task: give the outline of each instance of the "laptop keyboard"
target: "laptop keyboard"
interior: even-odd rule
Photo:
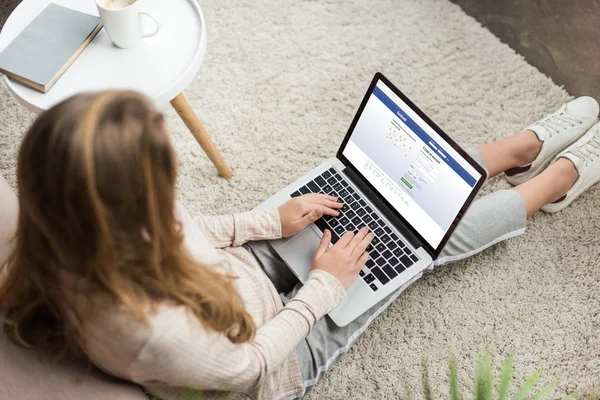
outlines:
[[[357,192],[347,183],[346,179],[332,167],[292,194],[291,197],[297,197],[303,194],[314,193],[322,193],[338,197],[344,204],[338,217],[326,216],[314,222],[320,230],[329,229],[332,234],[332,243],[336,243],[343,234],[348,231],[355,232],[367,225],[374,234],[374,238],[367,250],[370,257],[366,264],[366,268],[360,271],[360,275],[373,291],[378,291],[377,281],[384,286],[395,278],[406,269],[418,261],[418,257],[414,254],[401,238],[393,232],[387,224],[373,208],[366,203],[361,194]]]

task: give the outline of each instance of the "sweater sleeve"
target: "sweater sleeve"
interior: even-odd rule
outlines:
[[[345,297],[345,290],[336,278],[324,271],[314,270],[297,294],[274,318],[258,329],[254,338],[247,342],[239,344],[234,344],[222,334],[204,328],[197,319],[180,307],[160,311],[151,321],[153,332],[141,349],[134,362],[130,364],[127,374],[131,379],[141,384],[161,382],[168,385],[203,390],[246,392],[256,387],[272,372],[277,369],[286,358],[307,335],[317,320],[336,306]]]
[[[211,216],[203,215],[196,218],[196,223],[208,241],[216,248],[223,248],[233,246],[239,246],[249,241],[278,239],[282,237],[281,224],[279,213],[277,209],[268,210],[252,211],[242,213],[229,215]],[[178,206],[178,214],[184,223],[192,221],[192,217],[183,206]]]

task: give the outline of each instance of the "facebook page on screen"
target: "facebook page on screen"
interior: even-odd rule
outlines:
[[[481,175],[465,160],[388,87],[383,82],[379,81],[373,91],[342,154],[353,164],[362,175],[366,178],[433,248],[437,248],[455,218],[469,196]]]

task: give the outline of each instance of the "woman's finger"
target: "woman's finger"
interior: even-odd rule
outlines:
[[[334,216],[339,216],[340,214],[340,212],[338,210],[326,207],[321,207],[322,210],[325,215]]]
[[[369,255],[367,252],[363,252],[355,263],[354,265],[354,269],[356,270],[360,270],[366,263],[369,259]]]
[[[323,212],[320,208],[316,208],[303,215],[302,217],[298,219],[293,223],[297,225],[298,230],[301,230],[308,226],[311,223],[316,221],[323,216]]]
[[[313,204],[302,202],[298,204],[298,208],[302,216],[303,217],[316,209],[316,208],[311,205]]]
[[[367,233],[364,237],[356,247],[353,251],[352,255],[357,257],[364,253],[369,245],[372,241],[375,235],[371,232]]]
[[[334,216],[338,216],[339,212],[338,210],[326,207],[319,204],[311,203],[301,203],[299,206],[300,215],[297,215],[296,221],[300,221],[307,215],[317,210],[321,211],[322,215]]]
[[[342,208],[344,204],[338,200],[331,200],[323,198],[312,198],[306,199],[314,204],[317,204],[333,208]]]
[[[310,200],[310,201],[315,200],[324,200],[328,201],[337,202],[338,201],[338,197],[333,196],[320,193],[310,193],[305,195],[298,197],[299,199]]]
[[[353,232],[347,231],[349,232],[344,233],[338,241],[335,246],[338,247],[343,248],[341,249],[346,248],[351,241],[354,237],[355,236]]]
[[[347,248],[351,253],[349,254],[353,255],[355,250],[358,245],[364,238],[368,233],[368,228],[364,227],[358,231],[350,243],[348,244]]]
[[[331,241],[331,232],[327,229],[326,228],[321,239],[321,241],[315,253],[314,258],[316,259],[320,257],[324,254],[325,254],[328,248]]]

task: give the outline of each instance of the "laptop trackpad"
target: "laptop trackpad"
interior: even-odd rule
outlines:
[[[280,255],[292,270],[301,282],[305,282],[308,277],[313,257],[321,240],[318,234],[313,231],[312,227],[309,227],[289,240],[277,250]]]

